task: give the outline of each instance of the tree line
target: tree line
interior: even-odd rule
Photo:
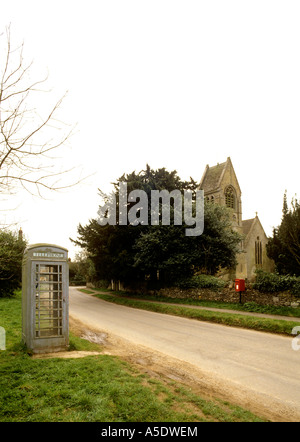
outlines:
[[[72,241],[83,249],[86,255],[85,268],[89,262],[87,277],[94,281],[116,279],[128,284],[134,281],[140,281],[146,278],[155,282],[159,274],[160,284],[170,284],[189,277],[194,274],[201,273],[213,275],[221,268],[230,270],[235,268],[237,255],[240,251],[240,241],[244,238],[232,229],[231,212],[228,208],[210,203],[205,201],[204,218],[204,231],[201,236],[190,238],[184,235],[184,225],[156,226],[149,225],[145,226],[100,225],[96,219],[91,219],[86,226],[78,225],[78,238]],[[280,225],[273,229],[273,236],[269,238],[267,245],[267,254],[275,263],[276,272],[280,275],[300,276],[300,206],[296,198],[292,199],[291,206],[288,208],[286,191],[283,200],[282,220]],[[118,202],[119,182],[126,182],[129,190],[136,189],[143,189],[148,195],[151,203],[151,190],[157,190],[165,189],[171,192],[174,189],[195,191],[198,185],[192,178],[188,181],[182,181],[176,171],[169,172],[165,168],[154,170],[147,164],[145,170],[122,175],[114,184],[114,196]],[[99,196],[104,197],[103,193],[99,189]]]
[[[240,250],[240,243],[242,236],[232,229],[230,209],[205,201],[204,212],[204,233],[196,237],[189,237],[184,234],[185,225],[136,225],[100,225],[97,218],[90,220],[86,226],[78,225],[78,238],[71,240],[84,250],[75,263],[70,263],[70,274],[81,280],[88,278],[94,281],[116,279],[128,284],[147,279],[151,282],[159,280],[160,285],[179,283],[198,273],[213,275],[221,268],[235,268],[237,254]],[[276,272],[280,275],[300,276],[300,205],[295,197],[289,208],[285,192],[283,202],[283,213],[280,225],[273,230],[273,235],[267,243],[267,255],[274,260],[276,265]],[[17,232],[1,229],[0,234],[0,296],[11,296],[21,285],[21,273],[23,252],[27,243]],[[153,170],[148,164],[145,169],[138,173],[123,174],[114,185],[114,193],[118,201],[118,183],[126,180],[129,190],[142,189],[147,192],[151,204],[151,190],[196,189],[198,185],[193,179],[182,181],[176,171],[169,172],[165,168]],[[104,194],[99,191],[99,197]]]
[[[78,225],[78,238],[72,241],[84,249],[93,264],[94,272],[94,278],[101,280],[106,279],[116,279],[128,284],[134,281],[140,281],[146,278],[153,281],[159,279],[161,283],[171,284],[176,280],[189,277],[196,272],[204,272],[208,274],[215,274],[219,268],[233,268],[236,264],[236,255],[239,250],[242,236],[232,229],[230,209],[209,203],[205,203],[204,210],[204,231],[201,236],[190,237],[185,235],[186,224],[178,225],[165,225],[161,222],[162,206],[160,208],[160,221],[158,225],[151,225],[150,219],[148,225],[122,225],[117,221],[116,225],[100,225],[97,219],[91,219],[86,226]],[[145,168],[138,173],[134,171],[128,174],[123,174],[114,184],[114,196],[118,205],[119,197],[119,183],[126,181],[128,192],[137,189],[145,191],[148,197],[149,208],[148,212],[150,217],[151,195],[151,190],[166,190],[170,192],[176,189],[181,191],[186,190],[193,192],[198,188],[198,183],[191,178],[187,181],[182,181],[175,170],[170,172],[163,168],[154,170],[147,164]],[[171,213],[174,209],[171,198],[170,203]],[[104,197],[103,193],[99,189],[99,196]],[[127,202],[128,210],[133,203]]]

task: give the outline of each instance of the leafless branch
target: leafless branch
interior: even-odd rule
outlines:
[[[0,87],[0,194],[10,194],[17,188],[22,187],[32,194],[41,195],[41,189],[56,190],[63,189],[73,186],[82,180],[66,184],[61,182],[59,178],[73,170],[73,168],[58,172],[53,163],[54,157],[49,155],[50,152],[56,151],[68,141],[72,135],[74,130],[60,121],[57,116],[66,94],[59,99],[44,116],[37,115],[36,109],[32,107],[33,95],[43,91],[37,87],[45,83],[48,76],[41,80],[31,80],[30,76],[32,63],[25,65],[23,57],[23,44],[13,49],[11,42],[10,25],[6,30],[6,55],[2,69],[0,64],[0,76],[1,80]]]

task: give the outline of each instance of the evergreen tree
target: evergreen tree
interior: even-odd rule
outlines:
[[[276,265],[277,271],[281,274],[287,274],[300,276],[300,206],[296,198],[291,200],[291,208],[288,208],[286,193],[285,191],[283,202],[283,214],[281,224],[277,228],[273,229],[273,236],[269,241],[267,245],[267,255],[274,260]]]
[[[229,211],[226,207],[210,204],[205,205],[204,220],[204,231],[202,235],[191,237],[185,235],[186,225],[166,225],[150,225],[151,190],[166,190],[170,192],[177,189],[181,191],[188,190],[193,191],[197,189],[198,185],[192,178],[188,181],[182,181],[178,176],[176,171],[169,172],[164,168],[153,171],[148,164],[145,169],[139,173],[123,174],[114,185],[114,196],[118,207],[119,199],[119,182],[126,182],[128,194],[133,190],[144,190],[148,197],[148,225],[121,225],[117,216],[115,225],[108,225],[101,226],[96,219],[91,220],[87,226],[78,225],[78,239],[73,242],[86,249],[90,258],[93,262],[98,279],[117,279],[128,283],[132,281],[145,280],[145,275],[149,275],[155,280],[158,269],[161,277],[166,283],[170,283],[176,279],[187,277],[197,270],[212,274],[216,272],[220,266],[230,268],[236,264],[236,254],[242,237],[236,232],[232,231]],[[171,221],[174,213],[174,202],[171,197],[170,203]],[[134,203],[129,202],[126,209],[130,210]],[[162,205],[160,208],[160,218]]]

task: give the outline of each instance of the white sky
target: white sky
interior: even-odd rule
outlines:
[[[283,194],[287,188],[289,202],[296,192],[299,197],[300,91],[300,1],[271,1],[229,1],[125,0],[47,1],[11,0],[1,5],[0,34],[11,22],[11,34],[16,43],[25,42],[25,62],[34,59],[34,71],[40,78],[49,70],[49,84],[53,89],[48,98],[54,100],[68,89],[68,95],[62,108],[62,119],[68,123],[77,123],[77,131],[61,159],[57,160],[58,168],[78,164],[83,175],[91,175],[85,183],[60,194],[53,194],[50,200],[35,199],[23,193],[11,200],[14,212],[0,212],[2,219],[18,221],[30,243],[43,242],[53,243],[68,248],[72,259],[76,250],[68,238],[76,238],[78,223],[86,224],[90,218],[96,217],[99,201],[97,189],[110,190],[110,183],[125,173],[142,170],[148,162],[152,168],[166,167],[170,171],[176,169],[182,179],[193,178],[200,182],[206,164],[212,166],[230,156],[242,191],[243,219],[254,217],[256,210],[268,236],[272,234],[272,227],[280,224]]]

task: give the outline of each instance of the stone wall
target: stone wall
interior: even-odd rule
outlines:
[[[233,289],[226,288],[220,291],[213,291],[209,289],[185,289],[185,290],[177,288],[164,288],[155,293],[159,295],[172,298],[179,298],[183,299],[186,298],[206,300],[219,301],[231,303],[238,303],[240,300],[240,294]],[[300,299],[292,295],[288,292],[272,293],[262,293],[253,289],[247,289],[242,295],[242,303],[249,302],[254,302],[261,305],[288,306],[298,307],[300,304]]]
[[[240,293],[235,292],[234,288],[226,288],[216,291],[206,288],[181,289],[176,287],[168,288],[161,288],[157,290],[149,290],[145,281],[134,284],[130,286],[125,286],[119,281],[112,281],[108,288],[111,290],[123,290],[141,295],[145,294],[169,297],[170,298],[177,298],[185,299],[185,298],[206,300],[227,302],[230,303],[239,303],[240,299]],[[287,306],[300,307],[300,298],[294,296],[287,291],[275,293],[263,293],[248,287],[241,297],[242,303],[249,302],[254,302],[261,305]],[[97,284],[87,283],[87,287],[93,288],[97,287]]]

